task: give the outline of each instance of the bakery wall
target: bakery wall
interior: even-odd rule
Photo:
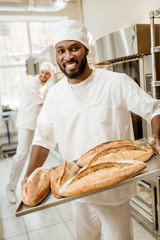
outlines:
[[[93,35],[94,40],[96,40],[101,37],[111,32],[119,30],[121,28],[123,28],[132,24],[139,23],[150,23],[149,14],[150,10],[157,10],[160,6],[160,1],[158,0],[122,0],[83,0],[81,1],[82,5],[83,15],[83,20],[86,25],[87,25],[88,29]]]

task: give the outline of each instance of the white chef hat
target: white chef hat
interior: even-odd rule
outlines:
[[[86,26],[83,23],[76,20],[63,20],[61,21],[56,23],[54,31],[54,38],[53,42],[54,46],[58,43],[65,40],[74,40],[79,42],[84,45],[88,50],[89,48],[89,44],[88,39],[89,41],[87,34],[88,34]]]
[[[40,72],[42,70],[46,70],[50,72],[51,76],[52,75],[54,68],[52,64],[48,62],[42,62],[40,66]]]

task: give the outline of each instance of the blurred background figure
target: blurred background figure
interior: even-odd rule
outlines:
[[[24,88],[21,101],[20,106],[18,113],[16,125],[18,129],[18,145],[16,153],[13,158],[13,162],[9,177],[9,182],[6,188],[7,192],[8,201],[13,204],[17,202],[16,190],[17,184],[23,168],[26,160],[30,151],[30,146],[31,146],[34,133],[36,126],[37,118],[40,112],[43,105],[44,100],[48,91],[47,87],[46,82],[51,78],[53,70],[53,65],[47,62],[43,62],[40,66],[40,70],[39,75],[34,76],[28,79]]]

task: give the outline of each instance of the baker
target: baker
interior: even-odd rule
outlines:
[[[152,135],[149,141],[156,149],[160,154],[160,101],[152,98],[146,93],[127,75],[104,70],[90,68],[87,59],[89,48],[86,26],[80,22],[73,20],[64,20],[56,24],[55,28],[54,43],[57,62],[61,70],[66,75],[63,79],[53,86],[47,96],[42,110],[38,118],[29,165],[22,184],[23,185],[30,174],[38,167],[42,166],[46,159],[50,150],[54,150],[57,143],[63,160],[75,160],[90,149],[104,142],[120,139],[134,139],[133,129],[130,111],[137,114],[152,124]],[[130,210],[129,201],[136,193],[136,188],[135,184],[128,184],[118,188],[99,193],[73,201],[73,214],[76,228],[75,232],[77,240],[101,240],[101,225],[103,234],[105,240],[134,240]]]
[[[42,62],[40,66],[40,70],[38,75],[28,78],[24,87],[20,104],[20,106],[17,117],[16,125],[18,129],[18,145],[16,153],[13,158],[13,162],[10,173],[9,178],[9,182],[7,185],[7,193],[8,201],[13,204],[17,202],[16,190],[18,181],[26,160],[30,151],[30,148],[34,134],[34,131],[36,127],[37,118],[43,104],[45,98],[48,91],[46,83],[50,79],[53,72],[53,65],[48,62]]]

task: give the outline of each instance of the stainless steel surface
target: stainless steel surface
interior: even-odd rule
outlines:
[[[95,49],[96,63],[100,64],[101,63],[113,60],[118,58],[129,57],[137,55],[146,54],[150,53],[150,44],[151,46],[150,39],[150,25],[148,24],[136,24],[130,26],[126,28],[120,29],[121,30],[106,35],[95,41]]]
[[[131,213],[134,218],[139,222],[141,223],[142,222],[144,227],[148,230],[146,231],[149,231],[153,236],[153,238],[154,236],[156,240],[157,238],[157,231],[153,231],[153,224],[151,223],[147,220],[143,216],[139,214],[140,213],[136,211],[136,213],[134,209],[133,212],[131,207]]]
[[[151,216],[152,216],[152,211],[151,207],[144,203],[145,202],[140,201],[140,199],[139,199],[135,197],[135,199],[134,197],[131,201],[137,205],[140,206],[141,209],[144,209],[142,210]]]
[[[138,185],[139,184],[145,187],[146,189],[151,190],[151,185],[150,184],[143,181],[138,181]]]
[[[107,188],[102,189],[86,193],[77,195],[70,197],[66,197],[59,199],[55,198],[53,194],[50,192],[46,199],[45,199],[38,205],[34,207],[28,207],[23,204],[23,202],[21,202],[16,211],[15,214],[17,217],[20,216],[34,212],[47,208],[55,206],[61,204],[78,199],[83,197],[92,195],[99,192],[105,191],[111,189],[118,188],[116,187],[122,186],[128,183],[131,183],[136,182],[140,180],[149,178],[152,176],[159,175],[160,173],[160,157],[156,154],[154,154],[150,160],[146,162],[147,166],[147,167],[144,172],[136,176],[125,180],[120,183]],[[141,140],[144,141],[145,144],[145,140]]]
[[[154,232],[157,231],[158,226],[157,223],[157,217],[158,219],[157,212],[157,208],[156,210],[157,204],[157,189],[155,184],[150,185],[152,186],[151,188],[152,202],[152,210],[153,224],[153,230]]]
[[[160,191],[158,191],[157,198],[157,203],[160,207]],[[160,176],[157,176],[157,188],[160,189]]]
[[[150,12],[150,14],[153,14],[155,18],[160,18],[160,8],[156,10]]]
[[[160,97],[159,90],[160,84],[159,84],[160,82],[158,78],[159,77],[158,70],[159,67],[157,62],[156,59],[157,54],[155,53],[160,53],[160,46],[158,46],[160,43],[160,39],[157,46],[156,39],[156,31],[155,18],[160,18],[160,9],[159,9],[155,11],[150,11],[149,15],[150,19],[150,28],[151,42],[151,46],[152,64],[152,79],[153,93],[153,97],[159,99]]]
[[[136,217],[141,224],[145,226],[150,231],[155,234],[155,231],[157,236],[158,224],[157,225],[158,220],[157,201],[157,187],[156,182],[157,182],[156,178],[158,177],[154,176],[149,179],[140,181],[137,182],[137,195],[133,198],[131,200],[131,210],[132,216]],[[148,225],[149,223],[149,228],[147,227]]]
[[[133,208],[146,219],[151,223],[153,224],[153,220],[152,216],[148,211],[138,204],[137,203],[134,198],[134,200],[133,201],[133,198],[130,202],[130,206]]]
[[[159,176],[154,176],[149,179],[144,180],[140,181],[137,182],[137,195],[133,198],[132,198],[130,202],[131,212],[132,216],[140,222],[149,231],[157,238],[160,232],[159,227],[160,229],[160,223],[159,219],[160,215],[160,207],[158,204],[159,200]]]
[[[159,52],[160,50],[160,46],[157,46],[153,48],[154,52]]]
[[[155,46],[155,32],[154,17],[154,13],[152,10],[150,13],[150,26],[151,32],[150,30],[151,38],[151,47],[152,63],[152,74],[153,90],[153,97],[156,98],[156,90],[155,88],[156,74],[157,76],[156,71],[155,56],[154,48]]]
[[[156,81],[154,84],[155,87],[160,86],[160,81]]]
[[[160,176],[158,176],[157,179],[157,207],[158,221],[158,234],[160,237]]]
[[[137,191],[136,198],[143,203],[150,207],[152,207],[152,203],[154,198],[152,196],[152,187],[149,189],[148,189],[145,187],[141,185],[140,186],[138,182],[137,184]]]

